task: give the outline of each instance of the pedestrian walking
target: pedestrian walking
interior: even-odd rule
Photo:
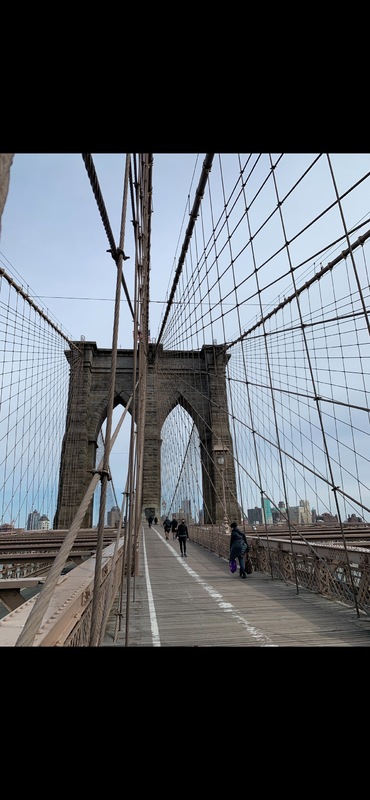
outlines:
[[[182,556],[187,557],[186,548],[186,543],[188,538],[188,529],[184,519],[180,523],[177,528],[176,538],[178,538],[180,546],[180,551]]]
[[[244,532],[239,529],[236,522],[232,522],[230,528],[231,526],[230,548],[229,561],[238,559],[239,563],[239,574],[241,579],[246,579],[245,562],[245,558],[249,550],[249,546]]]
[[[149,528],[151,528],[153,521],[153,517],[151,516],[149,516],[148,519]]]
[[[178,522],[176,518],[174,516],[171,523],[173,537],[173,541],[176,537],[176,534],[178,526]]]
[[[163,523],[163,525],[165,533],[165,537],[168,541],[169,537],[169,533],[171,529],[171,522],[168,517],[166,517]]]

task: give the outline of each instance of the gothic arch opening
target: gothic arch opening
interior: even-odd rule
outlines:
[[[179,401],[168,415],[162,427],[161,436],[161,516],[185,516],[188,522],[199,523],[203,516],[203,494],[201,464],[200,441],[198,430],[191,416]]]

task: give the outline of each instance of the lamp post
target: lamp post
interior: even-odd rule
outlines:
[[[223,522],[225,533],[229,533],[229,525],[226,510],[225,480],[225,453],[227,452],[227,448],[222,444],[216,444],[213,449],[215,457],[220,468],[222,481],[223,504],[224,516]]]

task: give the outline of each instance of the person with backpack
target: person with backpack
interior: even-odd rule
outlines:
[[[178,525],[177,519],[174,517],[173,516],[171,524],[173,537],[173,541],[176,537],[176,535],[175,535],[177,531]]]
[[[184,519],[183,518],[177,528],[176,538],[178,538],[180,546],[180,551],[182,556],[187,557],[186,548],[186,542],[188,538],[188,529]]]
[[[236,522],[232,522],[230,528],[231,526],[230,548],[229,561],[238,559],[239,563],[239,572],[240,578],[245,579],[247,578],[245,567],[245,558],[249,550],[249,546],[244,532],[239,529]]]
[[[165,537],[168,541],[169,538],[169,535],[168,535],[171,529],[171,522],[168,517],[166,517],[163,523],[163,525],[165,533]]]

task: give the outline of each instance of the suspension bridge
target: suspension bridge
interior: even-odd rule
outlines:
[[[130,626],[141,576],[148,569],[147,550],[158,565],[157,540],[146,524],[149,514],[157,517],[156,538],[174,556],[162,535],[163,516],[187,519],[191,549],[214,561],[210,572],[234,591],[227,604],[235,610],[235,645],[240,644],[239,585],[227,571],[229,526],[234,518],[247,534],[255,570],[252,579],[260,594],[271,581],[276,602],[276,584],[315,602],[315,598],[344,614],[361,639],[341,633],[344,644],[368,644],[370,527],[369,434],[369,287],[368,254],[370,231],[369,191],[370,159],[345,163],[340,154],[208,154],[197,160],[180,234],[181,250],[176,259],[157,334],[151,337],[150,314],[151,292],[156,279],[151,267],[151,226],[156,187],[153,178],[154,154],[127,154],[123,160],[121,230],[114,237],[92,155],[83,153],[81,157],[107,239],[115,287],[111,349],[99,348],[99,342],[70,339],[25,286],[15,278],[5,259],[0,269],[1,403],[0,426],[0,534],[16,544],[28,531],[27,570],[0,550],[1,575],[19,592],[25,579],[40,573],[40,560],[31,556],[32,524],[46,527],[48,563],[36,594],[0,620],[0,646],[105,646],[115,617],[113,641],[118,641],[117,621],[126,618],[124,645],[133,643]],[[66,575],[61,575],[83,530],[95,531],[94,551]],[[126,473],[111,465],[120,432],[129,419],[129,455]],[[0,154],[0,214],[11,186],[12,154]],[[244,644],[289,644],[285,637],[263,634],[255,638],[250,624]],[[229,643],[224,621],[217,620],[208,644]],[[119,347],[122,326],[133,331],[133,348]],[[202,644],[189,629],[190,640],[171,635],[166,644]],[[49,556],[56,533],[64,532],[57,553]],[[168,585],[168,575],[161,565],[158,587]],[[130,274],[126,268],[128,248],[135,255]],[[202,627],[214,616],[206,602]],[[106,542],[107,529],[116,533]],[[137,636],[134,644],[148,643]]]

